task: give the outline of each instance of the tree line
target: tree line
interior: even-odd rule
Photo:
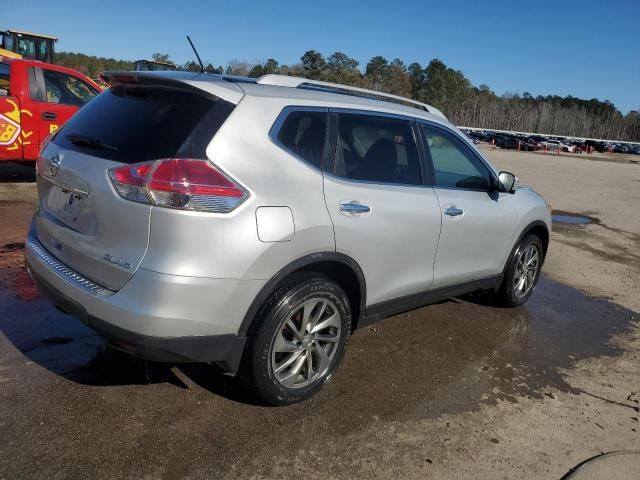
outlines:
[[[129,71],[134,69],[134,61],[118,60],[113,58],[99,57],[70,52],[55,52],[54,63],[63,66],[77,70],[91,78],[97,78],[101,72],[112,70],[122,70]],[[173,62],[168,54],[155,53],[151,55],[151,60],[161,62],[174,64],[179,70],[183,70],[196,72],[201,70],[200,65],[193,61],[188,61],[183,64],[177,64]],[[223,73],[225,69],[221,66],[215,67],[211,64],[205,66],[205,70],[215,73]]]
[[[454,70],[435,58],[424,66],[416,62],[407,65],[399,57],[390,61],[382,56],[375,56],[361,69],[358,61],[342,52],[336,52],[326,57],[316,50],[310,50],[301,55],[300,62],[289,65],[280,65],[276,59],[270,58],[260,63],[251,63],[235,59],[230,60],[225,67],[208,64],[206,70],[216,73],[255,77],[270,73],[296,76],[366,88],[411,98],[438,107],[454,124],[470,127],[543,133],[579,137],[640,141],[640,112],[632,111],[624,115],[608,100],[582,99],[571,96],[562,97],[555,95],[533,96],[527,92],[521,94],[505,93],[499,96],[486,85],[473,86],[460,70]],[[66,52],[56,53],[56,63],[78,69],[91,76],[96,76],[103,70],[133,70],[133,62]],[[190,71],[199,71],[201,66],[190,60],[178,68]],[[171,62],[169,55],[157,53],[152,56],[154,60]]]

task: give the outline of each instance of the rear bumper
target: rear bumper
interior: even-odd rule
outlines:
[[[50,256],[31,232],[25,244],[25,259],[30,272],[40,292],[62,310],[74,316],[97,332],[115,347],[149,360],[172,362],[206,362],[215,363],[228,372],[235,373],[239,365],[246,338],[237,334],[241,322],[252,300],[265,282],[197,278],[168,275],[139,269],[122,289],[116,292],[97,289],[74,276],[73,272]]]
[[[153,361],[166,362],[210,362],[215,363],[228,372],[236,373],[240,362],[246,338],[230,334],[203,336],[173,337],[162,337],[146,335],[121,328],[101,319],[89,315],[83,306],[59,291],[44,280],[30,268],[31,275],[40,293],[49,299],[62,311],[72,315],[91,328],[114,347],[132,354],[138,357]]]

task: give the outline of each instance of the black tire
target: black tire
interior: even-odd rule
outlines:
[[[318,392],[331,378],[341,361],[350,336],[352,324],[350,302],[341,287],[324,275],[313,272],[301,272],[293,275],[280,286],[259,312],[255,326],[249,336],[243,362],[241,381],[263,401],[272,405],[286,405],[296,403],[309,398]],[[300,333],[284,324],[291,316],[296,323],[299,317],[301,323],[294,326],[301,330],[305,308],[317,301],[319,306],[310,308],[310,317],[326,315],[332,316],[332,312],[339,315],[339,321],[333,319],[341,328],[327,327],[327,331],[332,332],[337,341],[320,345],[321,340],[310,339],[314,334],[310,333],[303,339]],[[277,378],[287,373],[275,373],[274,365],[278,366],[277,358],[283,358],[281,366],[297,352],[278,353],[274,352],[276,339],[281,340],[290,333],[292,339],[286,339],[287,345],[296,345],[302,352],[296,361],[292,362],[290,371],[294,369],[301,356],[311,357],[310,364],[304,359],[299,373],[293,374],[284,380]],[[307,374],[307,385],[286,385],[281,382],[299,380]],[[318,347],[327,350],[328,365],[320,359]],[[308,373],[313,371],[313,363],[319,370],[313,376]],[[316,313],[323,309],[322,305],[326,305],[322,313]],[[317,326],[323,322],[319,318]]]
[[[541,240],[536,235],[530,234],[523,239],[515,250],[510,259],[507,267],[503,281],[497,293],[495,300],[501,305],[508,307],[517,307],[522,305],[528,301],[534,290],[541,272],[541,268],[544,258],[544,252]],[[517,276],[520,280],[523,276],[519,266],[519,263],[524,255],[526,255],[530,248],[536,249],[538,256],[537,264],[530,285],[525,293],[519,290],[516,283]]]

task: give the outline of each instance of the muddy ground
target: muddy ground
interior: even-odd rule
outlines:
[[[555,225],[544,276],[527,306],[510,310],[488,306],[474,296],[444,302],[386,320],[355,333],[342,366],[330,385],[312,400],[292,407],[270,408],[257,404],[233,382],[205,366],[177,366],[146,363],[110,352],[93,332],[39,298],[22,266],[22,243],[35,201],[35,190],[29,175],[5,174],[0,190],[0,478],[192,478],[559,478],[580,462],[603,451],[640,449],[640,294],[640,164],[492,150],[486,154],[502,169],[513,171],[543,194],[557,211],[580,214],[593,218],[588,225]]]

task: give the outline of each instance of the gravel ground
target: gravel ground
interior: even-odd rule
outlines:
[[[312,400],[292,407],[270,408],[255,404],[234,382],[205,366],[153,365],[108,352],[100,339],[75,320],[56,311],[36,294],[22,265],[22,244],[36,198],[31,176],[5,174],[0,187],[0,478],[142,478],[146,479],[265,478],[559,478],[582,461],[603,451],[640,449],[640,381],[640,287],[640,165],[621,160],[616,162],[518,152],[490,151],[486,154],[499,167],[513,172],[544,195],[556,210],[593,217],[591,225],[555,225],[544,276],[528,305],[510,310],[489,307],[473,296],[446,302],[388,319],[354,333],[344,363],[330,385]]]

